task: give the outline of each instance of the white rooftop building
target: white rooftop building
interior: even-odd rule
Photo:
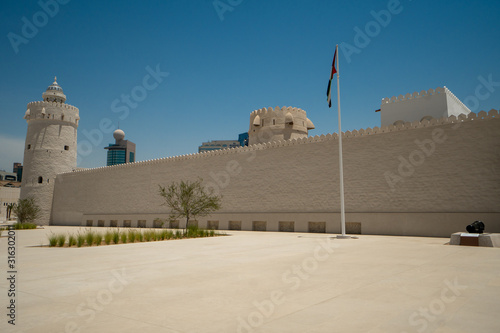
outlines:
[[[457,116],[461,114],[467,115],[471,112],[451,91],[444,86],[435,89],[424,90],[410,94],[395,96],[383,99],[381,105],[381,109],[376,111],[381,111],[381,126],[397,125],[398,123],[437,119],[444,117]]]

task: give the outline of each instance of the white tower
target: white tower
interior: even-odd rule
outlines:
[[[23,168],[23,174],[20,198],[33,196],[41,209],[41,213],[36,223],[42,225],[48,225],[50,221],[55,178],[57,174],[70,172],[76,168],[77,148],[77,130],[79,119],[79,109],[73,106],[65,104],[66,98],[61,87],[57,84],[56,79],[42,95],[43,101],[32,102],[27,105],[27,110],[24,117],[28,124],[25,146]]]
[[[275,109],[271,108],[265,108],[253,111],[250,116],[249,141],[249,145],[282,140],[298,139],[308,136],[308,131],[315,128],[313,123],[308,119],[305,111],[299,108],[285,107],[279,108],[278,105]]]

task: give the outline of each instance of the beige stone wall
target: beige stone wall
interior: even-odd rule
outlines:
[[[156,217],[168,217],[168,212],[157,192],[158,184],[166,185],[173,181],[203,178],[206,185],[223,194],[223,209],[210,217],[198,219],[200,227],[206,226],[208,220],[219,220],[219,229],[228,229],[230,221],[241,221],[242,230],[253,230],[256,221],[266,222],[266,231],[279,231],[279,221],[294,222],[294,231],[308,231],[309,222],[326,222],[326,232],[339,232],[338,143],[336,134],[298,140],[284,141],[235,149],[155,160],[69,173],[57,177],[51,223],[80,225],[91,219],[120,220],[130,219],[133,225],[144,219],[150,227]],[[477,219],[483,219],[489,231],[500,231],[500,121],[495,110],[489,117],[484,111],[478,115],[461,116],[419,123],[407,123],[400,127],[391,126],[344,133],[344,167],[347,222],[361,222],[361,232],[367,234],[387,234],[449,236],[452,232],[465,230],[465,225]]]

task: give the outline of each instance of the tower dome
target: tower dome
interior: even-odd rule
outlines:
[[[64,95],[62,87],[57,83],[57,78],[55,77],[53,82],[46,90],[42,95],[42,97],[44,101],[53,102],[65,103],[66,99],[66,96]]]
[[[113,136],[116,141],[119,141],[124,139],[125,135],[124,131],[120,129],[118,129],[113,132]]]

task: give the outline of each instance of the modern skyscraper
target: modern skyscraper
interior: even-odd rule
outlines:
[[[135,153],[136,145],[132,141],[124,140],[125,134],[122,129],[118,129],[114,131],[113,136],[115,139],[115,144],[110,144],[106,147],[104,149],[108,150],[107,155],[107,166],[119,164],[130,163],[135,162]]]

